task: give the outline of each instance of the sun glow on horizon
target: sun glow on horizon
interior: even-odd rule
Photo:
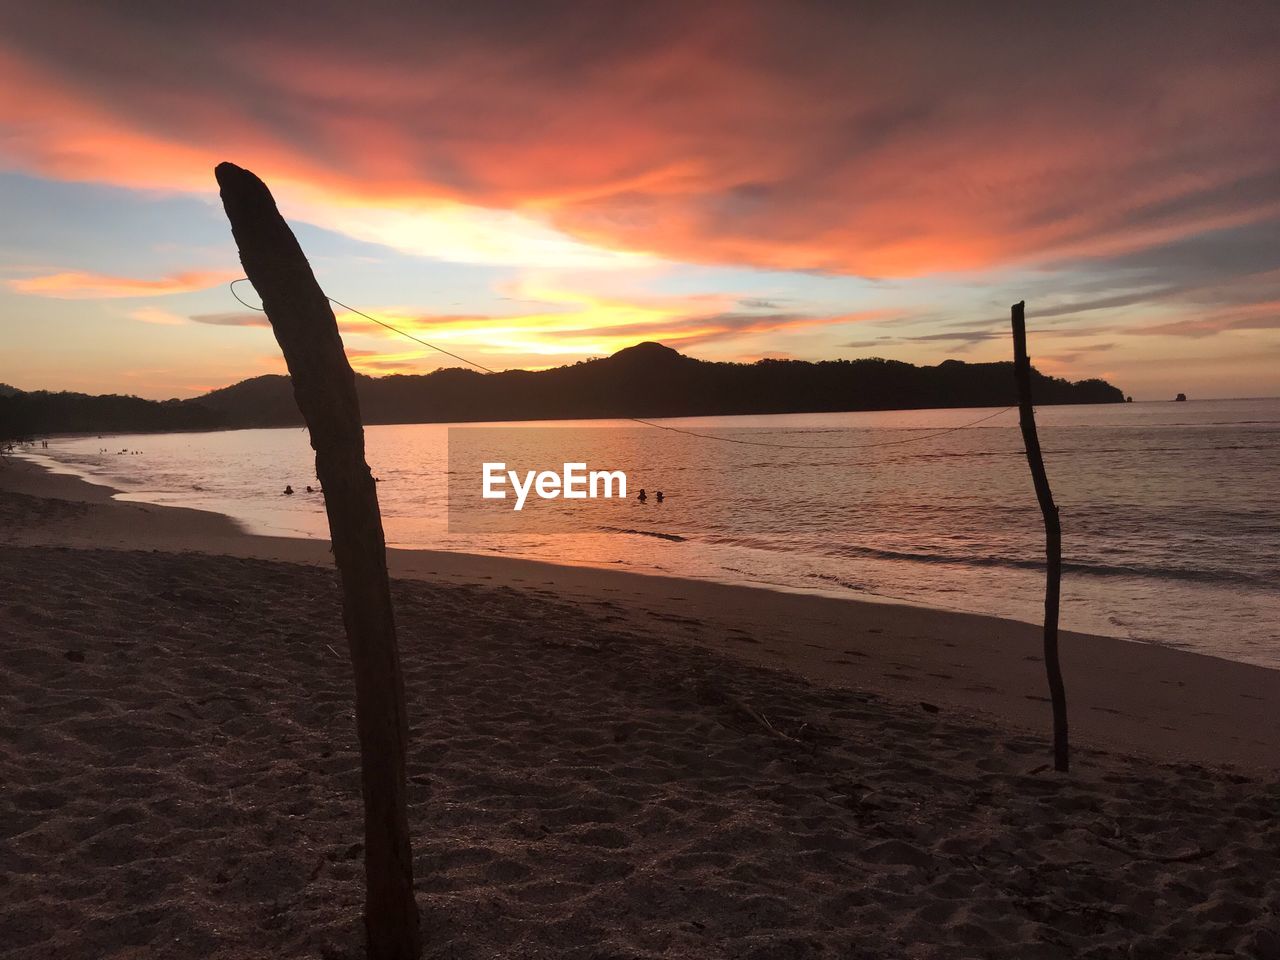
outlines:
[[[458,352],[468,349],[487,366],[503,366],[503,357],[562,359],[609,355],[642,341],[657,341],[679,349],[727,337],[842,324],[854,324],[885,317],[885,311],[869,310],[858,313],[786,313],[743,307],[741,298],[726,293],[667,297],[620,296],[575,289],[535,277],[522,279],[511,287],[517,301],[538,303],[546,309],[500,316],[452,315],[424,315],[403,308],[361,311],[408,334]],[[378,340],[401,339],[395,332],[353,312],[336,310],[343,334]],[[387,372],[420,372],[420,366],[404,367],[390,362],[393,356],[376,351],[352,359],[355,365]]]

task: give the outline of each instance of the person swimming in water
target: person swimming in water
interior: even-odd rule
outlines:
[[[647,502],[648,497],[646,491],[642,488],[639,492],[637,499],[641,504]]]
[[[294,494],[294,490],[291,486],[287,484],[283,492],[283,495],[290,496]]]
[[[664,502],[664,495],[662,491],[658,491],[656,494],[656,501],[659,505]]]

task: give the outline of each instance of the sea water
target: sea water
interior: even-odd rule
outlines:
[[[967,429],[935,435],[993,412],[955,409],[664,420],[665,426],[753,443],[734,444],[618,421],[523,424],[536,448],[539,428],[573,426],[582,461],[626,470],[632,492],[664,490],[665,502],[628,503],[624,513],[575,534],[517,530],[500,534],[448,532],[448,426],[432,424],[369,426],[366,455],[377,478],[388,544],[511,556],[871,599],[881,598],[1038,622],[1043,604],[1043,531],[1014,410]],[[1042,407],[1037,415],[1047,468],[1063,525],[1063,627],[1160,644],[1280,668],[1280,399]],[[318,485],[304,428],[175,434],[59,438],[45,452],[74,470],[122,490],[121,499],[204,508],[226,514],[256,533],[327,537],[322,496],[304,490]]]

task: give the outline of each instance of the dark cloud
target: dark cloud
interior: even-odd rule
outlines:
[[[1004,322],[1004,329],[970,329],[958,331],[915,335],[888,335],[872,340],[855,341],[841,344],[844,348],[864,348],[875,346],[921,343],[937,343],[954,345],[957,349],[964,350],[988,341],[1009,341],[1010,335],[1007,318]],[[1109,327],[1094,327],[1090,328],[1053,330],[1053,336],[1057,338],[1081,338],[1094,336],[1109,331]],[[1096,349],[1092,347],[1079,349]]]
[[[190,317],[191,321],[196,323],[220,326],[267,327],[271,326],[263,313],[255,313],[235,312],[233,313],[222,313],[194,315]]]
[[[1091,355],[1110,351],[1114,349],[1115,345],[1112,341],[1075,347],[1074,349],[1064,352],[1056,352],[1043,355],[1043,358],[1060,364],[1075,364]]]
[[[1251,316],[1228,316],[1193,318],[1166,323],[1131,328],[1127,332],[1138,335],[1151,335],[1185,337],[1199,339],[1230,331],[1265,330],[1280,330],[1280,303],[1272,304],[1269,315]]]
[[[1057,261],[1029,276],[1020,278],[1016,289],[1010,288],[1007,300],[1026,299],[1028,322],[1053,331],[1055,336],[1077,336],[1142,327],[1142,308],[1165,313],[1175,309],[1194,311],[1201,316],[1169,325],[1169,329],[1230,329],[1220,323],[1200,323],[1224,309],[1280,301],[1280,218],[1239,227],[1213,231],[1122,255]],[[912,322],[944,326],[943,332],[918,338],[975,342],[1007,336],[1009,320],[1007,311],[983,317],[951,317],[937,310],[915,315]],[[1101,313],[1087,329],[1072,326],[1083,314]],[[1161,329],[1161,325],[1147,325],[1144,329]]]
[[[1204,232],[1174,241],[1146,246],[1141,250],[1099,258],[1078,258],[1049,265],[1051,270],[1080,275],[1086,281],[1110,285],[1123,282],[1133,287],[1162,287],[1166,290],[1186,290],[1223,280],[1272,271],[1280,267],[1280,210],[1275,215],[1252,224]]]

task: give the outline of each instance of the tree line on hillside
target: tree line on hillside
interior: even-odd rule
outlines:
[[[365,423],[457,422],[632,417],[661,417],[999,406],[1016,403],[1012,363],[971,364],[953,360],[926,367],[882,359],[820,361],[764,360],[749,364],[700,361],[658,344],[646,342],[608,357],[543,371],[513,370],[490,375],[453,367],[422,375],[358,376],[356,381]],[[63,432],[153,432],[299,425],[301,420],[287,376],[260,376],[189,400],[149,401],[134,397],[41,392],[0,392],[0,436],[32,436]],[[1069,381],[1033,372],[1032,394],[1037,404],[1109,403],[1124,401],[1122,391],[1102,380]]]
[[[95,396],[79,393],[39,391],[29,392],[16,391],[0,395],[0,441],[21,442],[37,436],[55,433],[94,433],[149,432],[217,429],[226,425],[222,415],[195,401],[152,401],[132,396],[109,395]]]

